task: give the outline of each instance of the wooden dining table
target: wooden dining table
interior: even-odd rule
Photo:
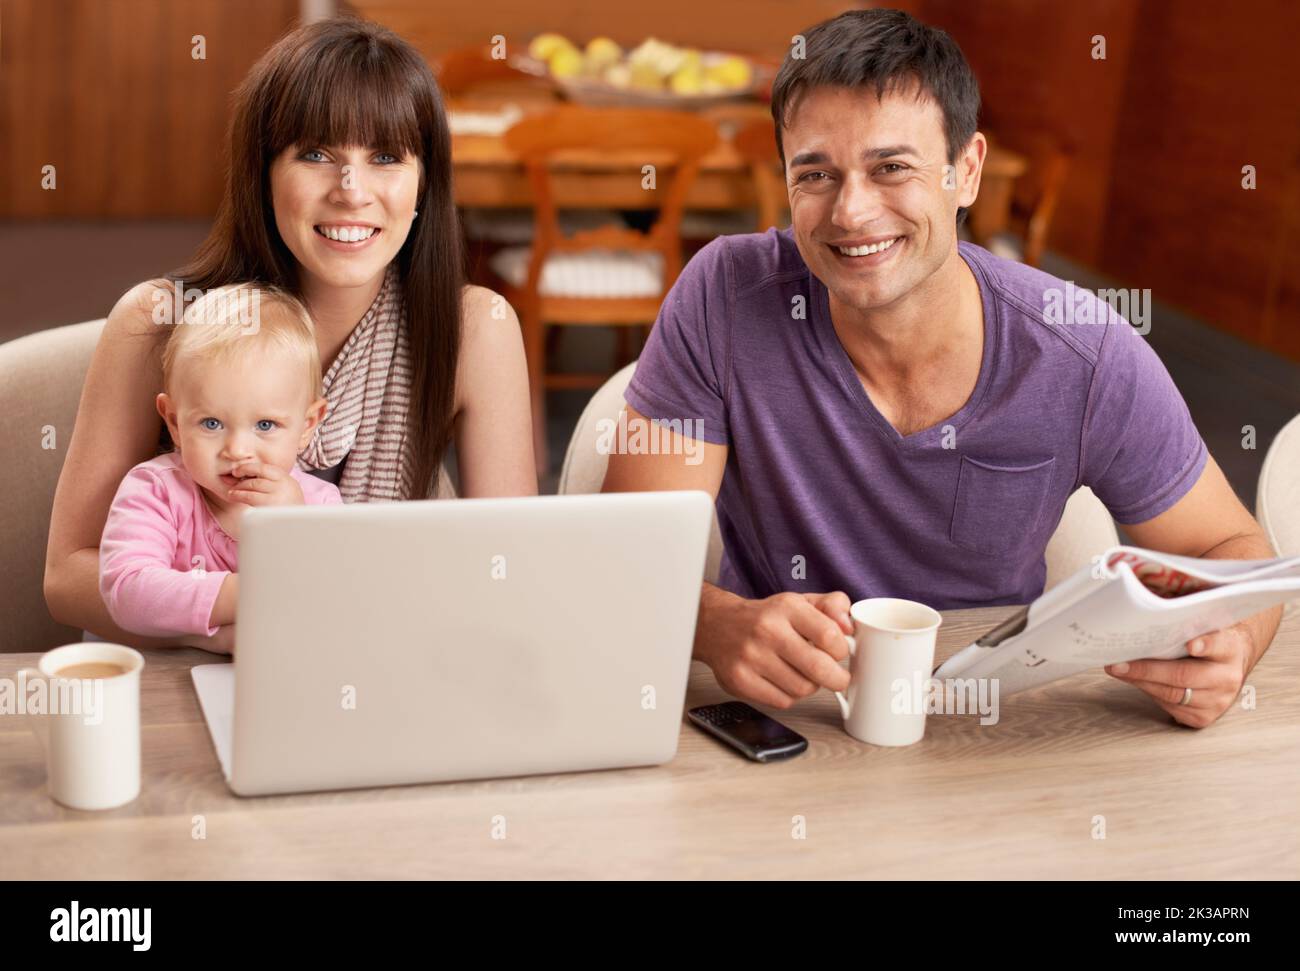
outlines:
[[[0,879],[697,878],[921,878],[1294,879],[1300,876],[1300,616],[1292,615],[1248,680],[1254,705],[1235,704],[1216,724],[1200,731],[1179,726],[1141,692],[1096,670],[1000,700],[994,723],[981,713],[929,715],[924,738],[910,747],[884,748],[858,742],[844,732],[836,700],[824,690],[773,716],[808,738],[806,753],[769,765],[750,762],[683,720],[677,756],[664,765],[592,772],[252,798],[236,797],[226,785],[192,686],[190,668],[220,659],[189,648],[148,651],[141,682],[143,790],[133,803],[103,813],[70,810],[49,799],[41,750],[20,716],[0,715]],[[945,611],[935,656],[943,660],[1013,613],[1014,606]],[[708,668],[693,663],[685,702],[689,708],[726,699]],[[0,679],[36,662],[36,654],[0,655]],[[484,713],[490,716],[491,691],[484,686]]]
[[[641,166],[648,163],[671,169],[671,159],[651,157],[641,151],[626,158],[620,167],[617,157],[574,152],[557,154],[552,179],[558,205],[565,206],[635,210],[658,208],[667,179],[651,191],[642,187]],[[503,134],[452,134],[454,194],[457,205],[466,208],[529,208],[532,203],[532,193],[522,160],[508,149]],[[687,196],[687,208],[703,210],[748,210],[758,205],[749,167],[731,143],[730,135],[741,121],[757,118],[771,122],[770,106],[756,101],[727,104],[703,111],[719,123],[720,141],[705,158]],[[998,232],[1008,224],[1014,181],[1026,171],[1027,158],[1003,146],[991,146],[983,168],[980,193],[972,212],[982,235]],[[492,92],[448,99],[447,113],[468,112],[490,114],[514,105],[524,114],[547,110],[557,103],[554,97],[533,87],[509,93],[498,88]]]

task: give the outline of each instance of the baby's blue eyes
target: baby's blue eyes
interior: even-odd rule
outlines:
[[[201,420],[200,425],[204,430],[213,431],[219,430],[222,426],[221,421],[212,417],[208,417]],[[273,420],[263,419],[256,422],[255,426],[258,431],[265,432],[273,431],[276,427],[278,423]]]

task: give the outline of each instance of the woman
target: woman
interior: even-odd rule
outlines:
[[[170,446],[153,400],[161,385],[160,351],[172,321],[182,325],[187,294],[248,280],[283,287],[303,300],[315,323],[329,412],[299,463],[338,484],[346,502],[425,498],[433,494],[446,448],[454,440],[463,496],[533,495],[537,492],[525,361],[517,317],[502,297],[464,282],[463,244],[451,186],[450,136],[436,83],[419,53],[387,29],[356,19],[333,19],[301,27],[280,40],[258,61],[236,94],[225,195],[212,231],[193,261],[164,280],[146,281],[126,293],[113,308],[93,357],[54,501],[43,590],[53,618],[117,643],[154,648],[182,643],[228,654],[233,644],[233,624],[209,638],[153,639],[126,633],[111,622],[97,586],[98,544],[112,497],[128,469]]]

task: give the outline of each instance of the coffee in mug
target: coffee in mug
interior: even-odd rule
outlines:
[[[81,662],[59,669],[54,676],[59,678],[70,679],[99,679],[116,677],[129,672],[127,668],[117,664],[102,662]]]

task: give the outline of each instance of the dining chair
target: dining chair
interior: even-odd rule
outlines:
[[[1256,517],[1279,557],[1300,556],[1300,414],[1288,422],[1277,434],[1270,445],[1262,465],[1257,488]],[[1293,601],[1285,607],[1284,613],[1289,616],[1300,612],[1300,601]]]
[[[688,250],[692,253],[718,236],[759,232],[789,225],[787,196],[771,118],[764,113],[755,112],[752,106],[735,106],[723,105],[701,112],[718,125],[721,136],[728,141],[746,165],[757,203],[756,210],[715,211],[711,210],[687,210],[683,216],[681,235]]]
[[[435,75],[447,101],[448,118],[454,135],[458,118],[468,112],[499,113],[502,108],[519,102],[558,102],[560,96],[551,82],[515,68],[507,60],[494,58],[485,44],[444,51],[431,62]],[[531,241],[532,210],[507,208],[464,208],[460,213],[466,244],[470,282],[487,285],[490,281],[483,271],[492,255],[503,246]]]
[[[431,66],[439,86],[447,97],[465,97],[472,94],[516,93],[521,89],[534,89],[539,92],[555,90],[550,82],[512,66],[506,59],[494,58],[486,44],[448,50],[438,55]]]
[[[42,652],[81,639],[81,631],[56,622],[48,612],[44,596],[44,575],[49,526],[55,489],[72,432],[84,379],[104,322],[98,320],[37,332],[0,344],[0,409],[6,417],[0,424],[0,446],[7,460],[0,465],[0,488],[5,498],[0,507],[0,608],[7,622],[0,640],[0,653]]]
[[[770,119],[756,119],[747,123],[733,134],[732,141],[738,153],[748,163],[758,203],[758,224],[755,231],[762,233],[771,228],[779,228],[789,224],[789,202],[780,159],[776,146],[773,125]]]
[[[504,135],[507,147],[525,162],[534,202],[534,236],[531,245],[501,249],[489,260],[507,299],[519,311],[528,364],[539,474],[549,468],[545,431],[545,392],[550,389],[599,388],[609,373],[558,373],[547,370],[544,335],[548,326],[650,327],[682,266],[680,223],[683,205],[702,158],[717,144],[716,126],[696,115],[676,111],[567,105],[523,118]],[[658,209],[658,218],[647,233],[613,223],[572,233],[564,233],[552,180],[553,168],[562,165],[588,171],[623,170],[646,190],[646,209]],[[591,199],[565,208],[601,208],[601,199]]]
[[[1039,265],[1058,203],[1069,173],[1074,151],[1069,143],[1047,135],[1027,136],[1011,147],[1027,157],[1028,163],[1027,171],[1015,181],[1010,202],[1007,231],[980,242],[994,253],[1035,267]]]

